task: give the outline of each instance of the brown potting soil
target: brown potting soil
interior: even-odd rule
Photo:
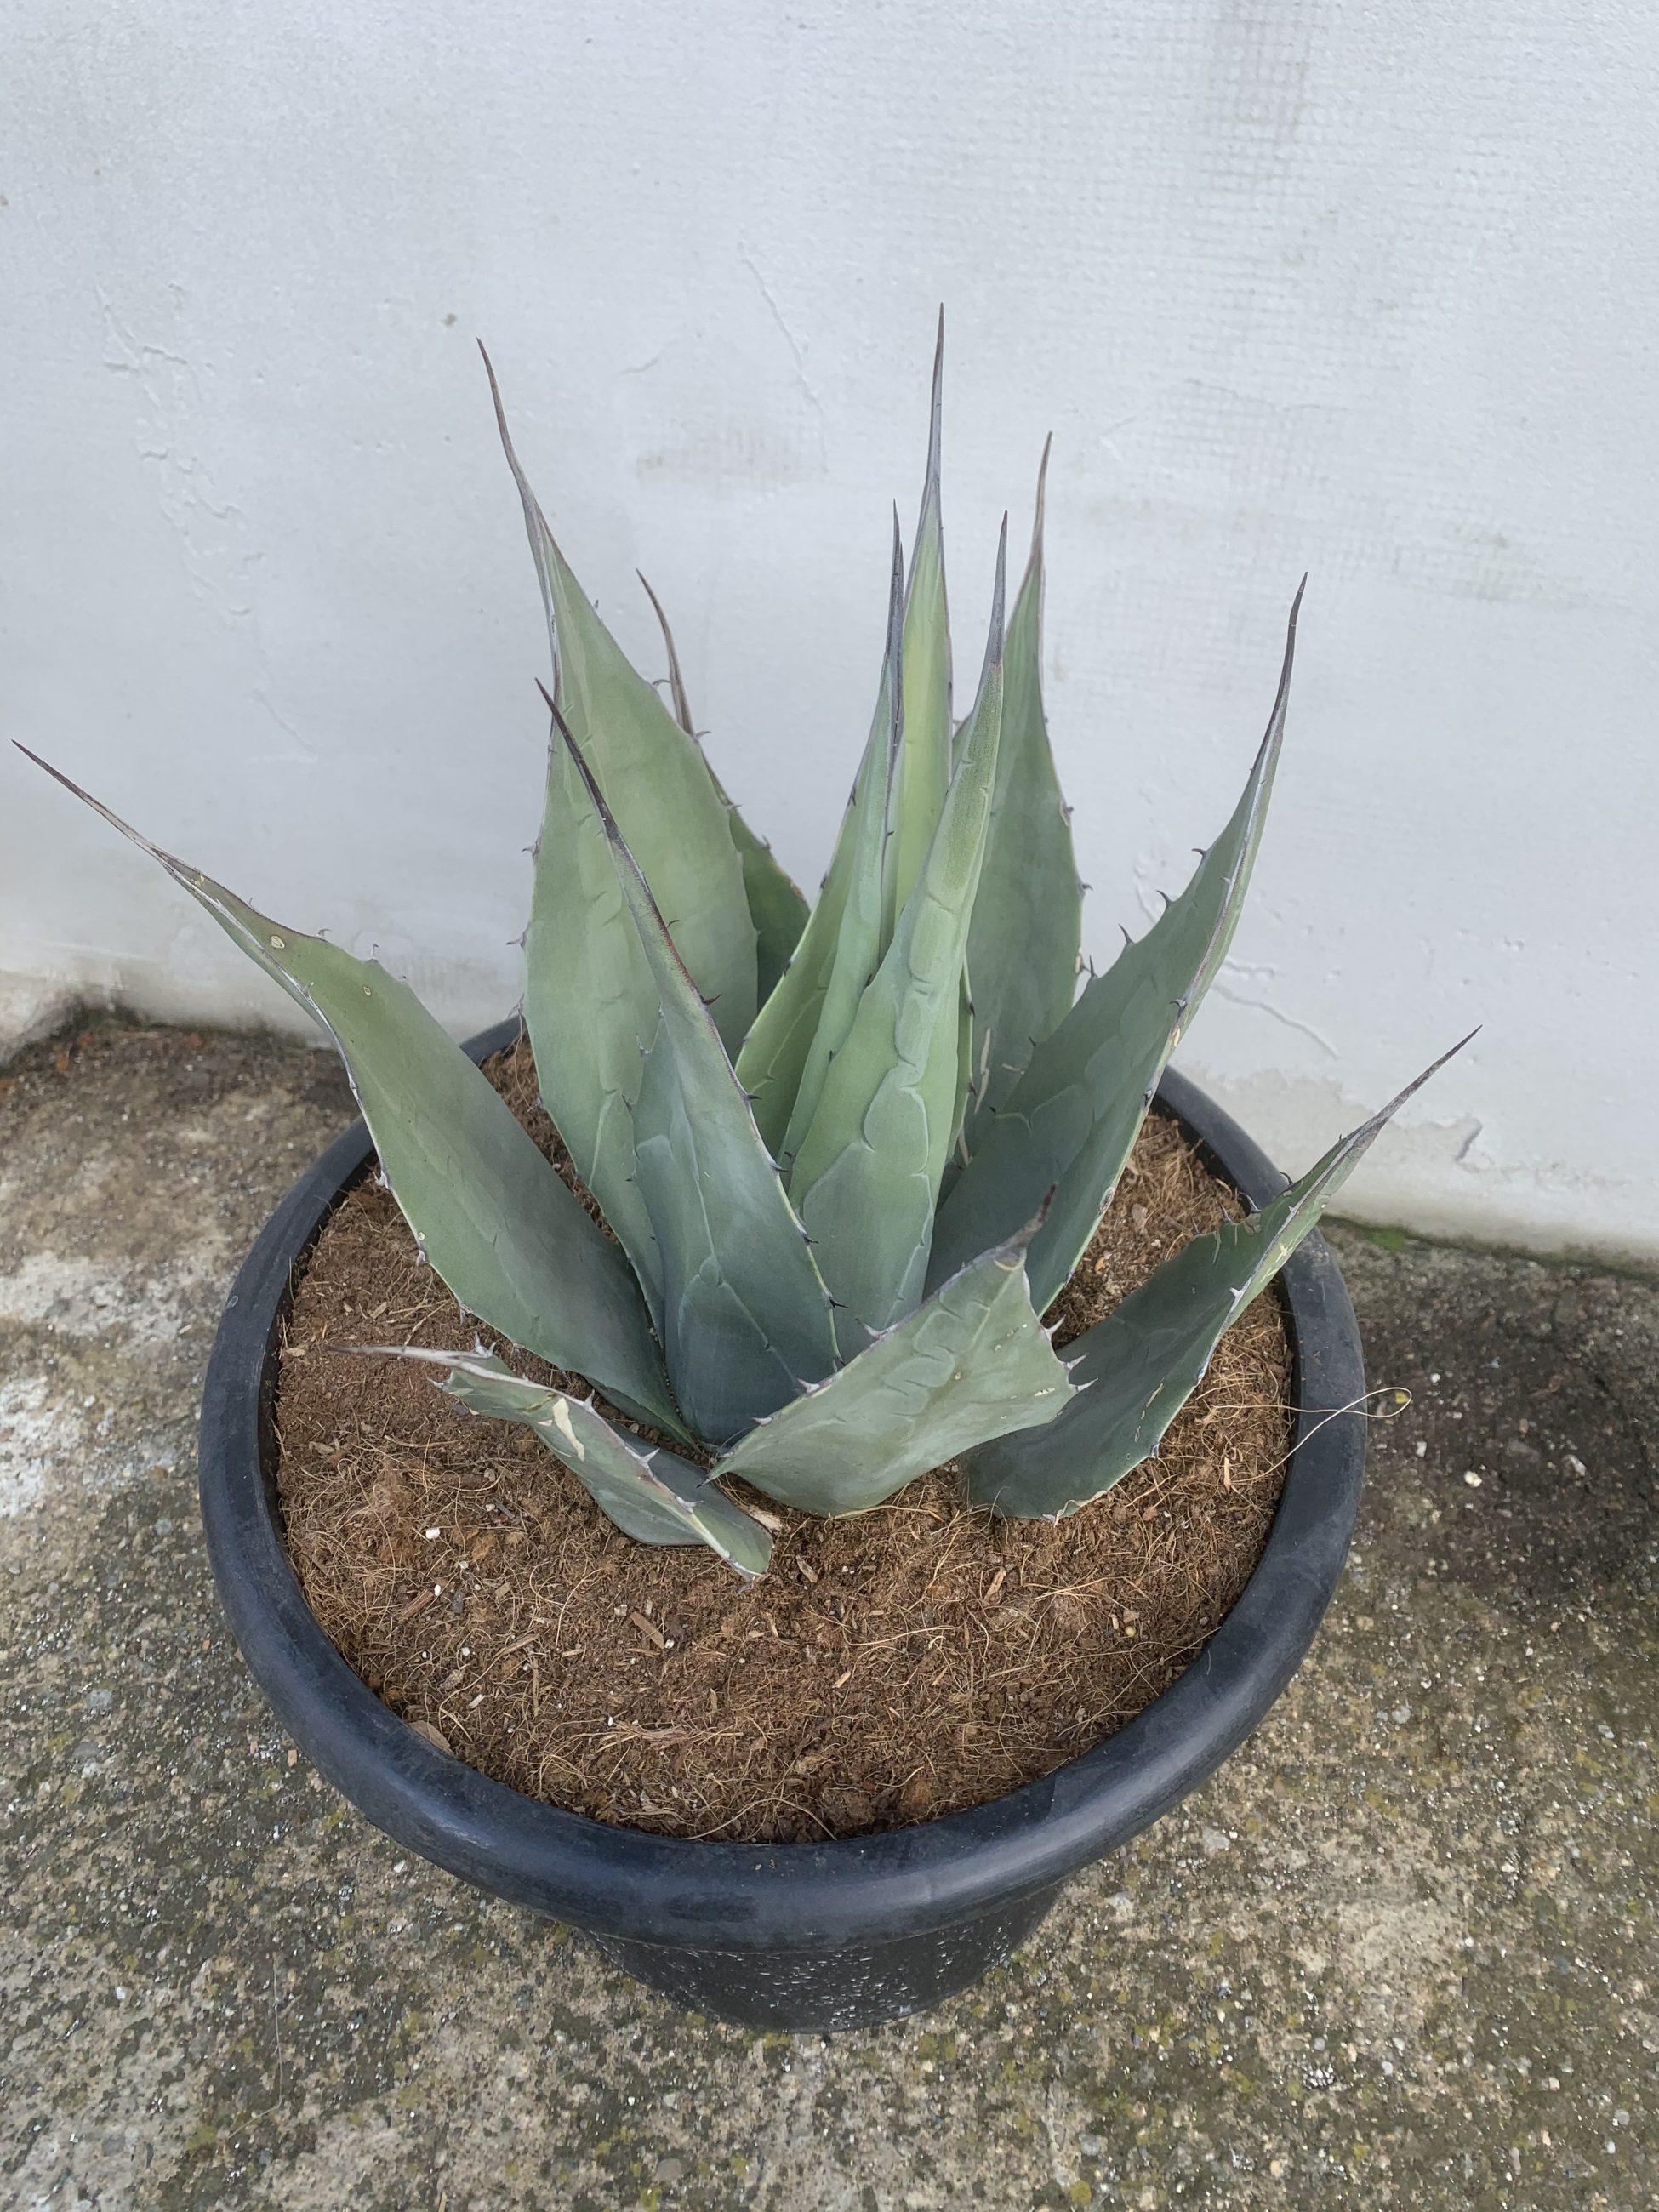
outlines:
[[[1241,1593],[1261,1552],[1282,1485],[1290,1439],[1288,1334],[1276,1291],[1262,1296],[1230,1330],[1161,1450],[1104,1498],[1058,1523],[998,1520],[963,1504],[957,1471],[937,1469],[872,1511],[837,1522],[815,1519],[747,1495],[778,1523],[772,1571],[749,1587],[706,1548],[641,1547],[620,1534],[530,1430],[471,1416],[413,1362],[343,1356],[337,1347],[379,1341],[470,1350],[479,1334],[426,1265],[389,1194],[365,1179],[331,1215],[297,1282],[281,1355],[276,1401],[280,1501],[295,1570],[320,1625],[371,1689],[440,1747],[520,1790],[609,1822],[700,1838],[788,1841],[890,1827],[981,1803],[1052,1770],[1127,1723],[1189,1664]],[[1052,1313],[1061,1344],[1103,1315],[1183,1242],[1243,1209],[1171,1121],[1150,1116],[1108,1217]],[[509,1103],[573,1184],[568,1161],[535,1099],[533,1062],[523,1042],[489,1066]],[[564,1379],[485,1335],[522,1372]]]

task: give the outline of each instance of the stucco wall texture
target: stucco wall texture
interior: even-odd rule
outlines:
[[[1423,1229],[1635,1256],[1659,1255],[1659,1186],[1652,1176],[1656,630],[1659,15],[1620,0],[1075,3],[588,4],[15,0],[1,35],[0,295],[5,299],[0,719],[158,838],[286,920],[381,954],[460,1030],[514,1003],[544,740],[539,605],[472,340],[490,343],[531,471],[579,574],[653,673],[660,657],[636,565],[665,598],[719,769],[804,882],[817,882],[868,717],[881,635],[890,500],[914,512],[935,306],[948,307],[945,540],[962,671],[976,665],[998,519],[1024,538],[1041,440],[1050,428],[1049,720],[1074,813],[1094,957],[1144,924],[1228,812],[1267,714],[1285,606],[1311,572],[1287,749],[1249,915],[1182,1055],[1294,1169],[1467,1028],[1484,1025],[1351,1185],[1351,1210]],[[76,995],[202,1022],[291,1024],[297,1014],[147,862],[12,754],[0,768],[0,1001],[12,1024]]]

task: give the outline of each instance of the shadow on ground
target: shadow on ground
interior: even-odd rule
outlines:
[[[976,1992],[921,2021],[849,2039],[762,2037],[678,2015],[561,1935],[402,1856],[309,1772],[269,1720],[219,1622],[191,1495],[194,1403],[220,1301],[239,1255],[273,1200],[348,1112],[343,1087],[323,1056],[275,1042],[102,1026],[37,1048],[0,1075],[0,1531],[8,1942],[0,1968],[0,2173],[18,2207],[460,2212],[556,2206],[562,2212],[881,2212],[961,2206],[1561,2208],[1643,2212],[1659,2199],[1659,1952],[1656,1952],[1656,1415],[1659,1415],[1659,1287],[1594,1272],[1337,1231],[1376,1379],[1414,1392],[1411,1411],[1377,1431],[1356,1559],[1309,1665],[1251,1744],[1178,1813],[1076,1886],[1035,1943]]]

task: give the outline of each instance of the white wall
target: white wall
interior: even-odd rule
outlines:
[[[543,745],[538,601],[472,341],[491,343],[532,471],[580,573],[654,669],[637,562],[665,597],[720,769],[803,878],[817,879],[867,715],[880,627],[890,498],[914,508],[934,302],[949,303],[946,538],[963,665],[976,661],[1000,510],[1022,538],[1041,436],[1051,427],[1050,719],[1077,819],[1096,954],[1145,919],[1227,811],[1266,717],[1289,593],[1312,571],[1291,738],[1250,915],[1184,1055],[1294,1166],[1476,1021],[1483,1034],[1378,1148],[1353,1203],[1370,1216],[1481,1236],[1656,1255],[1656,809],[1659,15],[1631,0],[1180,0],[658,4],[532,0],[13,0],[0,41],[3,723],[169,845],[282,916],[383,953],[461,1026],[512,1003]],[[143,859],[11,754],[0,767],[0,967],[20,997],[58,985],[195,1019],[282,1021],[293,1012]]]

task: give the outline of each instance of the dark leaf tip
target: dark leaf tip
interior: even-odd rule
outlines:
[[[1035,574],[1040,571],[1042,561],[1046,513],[1046,484],[1053,443],[1053,432],[1046,435],[1040,460],[1034,504],[1033,526],[1027,574]]]

